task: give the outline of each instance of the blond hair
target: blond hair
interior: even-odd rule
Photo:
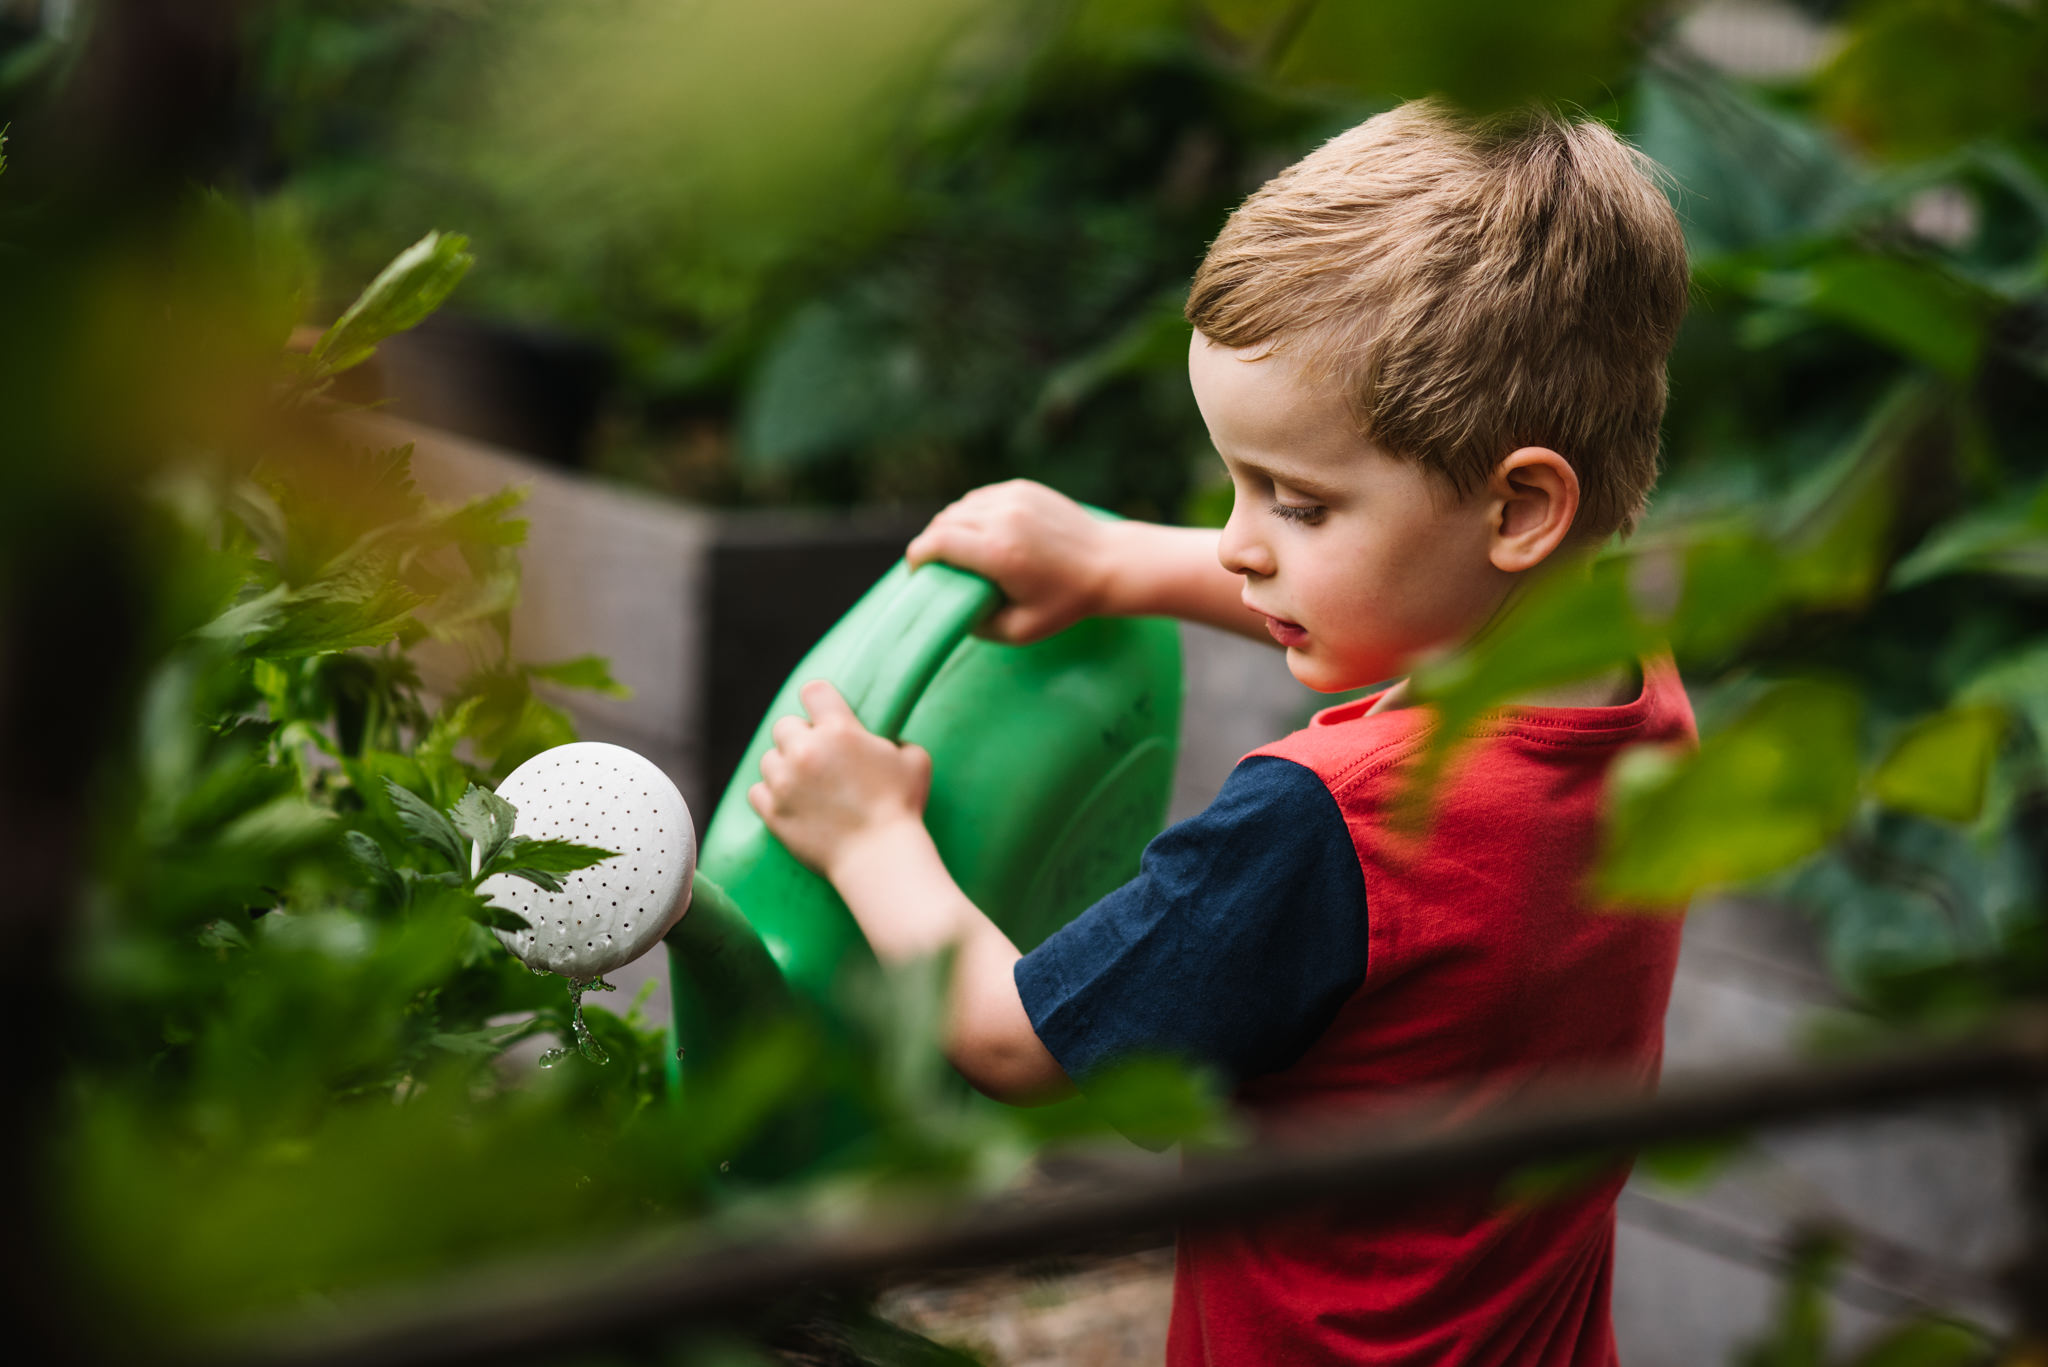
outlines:
[[[1295,355],[1313,380],[1340,384],[1366,436],[1382,449],[1439,471],[1462,496],[1481,488],[1504,456],[1524,446],[1549,446],[1570,461],[1582,487],[1575,538],[1632,530],[1656,479],[1666,360],[1688,300],[1683,236],[1651,163],[1603,125],[1535,111],[1486,120],[1465,119],[1432,102],[1413,102],[1379,115],[1334,138],[1268,182],[1231,215],[1195,276],[1185,315],[1213,343],[1235,348],[1262,346]]]

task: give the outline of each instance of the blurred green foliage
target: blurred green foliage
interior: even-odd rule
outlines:
[[[605,850],[512,836],[513,811],[487,788],[527,756],[575,737],[567,717],[531,684],[620,690],[600,659],[528,665],[510,655],[509,614],[518,592],[517,490],[441,507],[412,485],[408,452],[350,446],[345,413],[321,397],[336,374],[433,308],[469,266],[463,238],[433,233],[399,256],[306,353],[268,356],[256,444],[166,453],[148,490],[172,630],[141,684],[133,749],[106,809],[75,980],[87,1011],[68,1027],[67,1183],[76,1241],[131,1331],[154,1335],[512,1252],[571,1248],[656,1218],[895,1205],[1003,1183],[1046,1140],[1103,1134],[1111,1122],[1168,1143],[1215,1127],[1213,1099],[1179,1070],[1139,1070],[1105,1085],[1106,1104],[1017,1112],[965,1095],[937,1052],[938,968],[848,986],[855,1037],[826,1036],[806,1019],[767,1028],[676,1106],[667,1096],[664,1023],[589,1006],[584,1037],[563,983],[528,972],[487,931],[521,922],[477,890],[494,871],[541,883],[609,856]],[[765,1194],[731,1171],[781,1127],[806,1125],[822,1103],[859,1118],[855,1141],[799,1185]],[[241,254],[249,294],[289,282],[225,205],[202,200],[182,241],[221,263]],[[540,1074],[505,1052],[533,1035],[577,1036],[581,1056]],[[419,656],[432,646],[469,664],[427,688]],[[875,1323],[865,1337],[906,1352],[915,1339]]]
[[[1670,647],[1689,677],[1705,735],[1697,755],[1636,755],[1620,783],[1601,888],[1630,903],[1757,887],[1811,908],[1843,986],[1891,1022],[1943,1026],[2044,989],[2048,746],[2048,118],[2039,83],[2048,13],[1995,0],[1867,0],[1840,13],[1841,44],[1807,76],[1742,83],[1688,58],[1645,5],[1344,5],[1272,0],[911,0],[893,5],[407,0],[281,0],[247,10],[249,85],[236,162],[264,213],[205,198],[147,219],[147,238],[77,232],[36,272],[8,257],[8,434],[40,461],[4,511],[0,588],[38,540],[87,535],[150,565],[135,680],[116,679],[73,982],[84,1009],[60,1024],[72,1235],[130,1326],[189,1325],[676,1219],[822,1218],[1000,1185],[1038,1144],[1119,1127],[1155,1140],[1216,1130],[1212,1098],[1182,1073],[1140,1069],[1091,1110],[1006,1111],[960,1095],[933,1046],[933,980],[853,983],[857,1039],[822,1035],[800,1019],[763,1033],[678,1109],[663,1103],[663,1034],[633,1010],[587,1012],[609,1064],[527,1073],[505,1051],[526,1036],[570,1031],[564,987],[528,974],[491,939],[459,845],[491,824],[464,796],[573,730],[533,685],[617,689],[601,661],[518,662],[505,628],[518,588],[516,495],[439,508],[414,489],[404,452],[352,449],[329,423],[333,378],[445,299],[470,264],[464,240],[434,234],[385,264],[428,220],[474,224],[484,263],[460,305],[600,336],[626,363],[608,467],[695,496],[729,500],[937,499],[1015,473],[1139,516],[1213,515],[1213,460],[1185,387],[1179,292],[1227,208],[1306,147],[1394,98],[1440,90],[1484,106],[1542,94],[1612,118],[1669,171],[1695,260],[1696,306],[1673,362],[1666,488],[1638,538],[1537,586],[1497,631],[1417,679],[1457,729],[1505,699]],[[800,1183],[761,1189],[723,1168],[803,1120],[822,1097],[862,1117],[861,1140]],[[73,75],[63,43],[39,38],[0,59],[0,118],[33,109]],[[1783,1330],[1756,1363],[1821,1362],[1819,1253],[1794,1277]],[[1944,1327],[1918,1326],[1866,1357],[1874,1364],[1967,1361],[1975,1348]],[[304,354],[281,349],[305,316],[340,319]],[[464,662],[430,692],[419,657]],[[7,248],[36,205],[4,203]],[[332,273],[313,285],[299,222]],[[16,133],[18,166],[53,158]],[[460,814],[452,859],[435,813]],[[337,282],[377,278],[354,306]]]

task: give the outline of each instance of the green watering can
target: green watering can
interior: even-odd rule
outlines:
[[[1029,647],[997,644],[971,634],[1000,601],[990,581],[947,566],[899,564],[884,575],[802,661],[776,697],[712,816],[702,842],[689,910],[667,935],[674,1014],[671,1082],[686,1090],[691,1075],[714,1065],[767,1016],[796,1009],[836,1014],[834,985],[848,962],[871,955],[853,919],[831,885],[802,866],[768,831],[746,800],[777,719],[802,713],[797,690],[813,678],[831,681],[871,731],[927,748],[934,761],[926,824],[947,867],[969,897],[1026,951],[1136,872],[1143,846],[1163,825],[1175,766],[1183,676],[1177,627],[1168,619],[1091,618]]]

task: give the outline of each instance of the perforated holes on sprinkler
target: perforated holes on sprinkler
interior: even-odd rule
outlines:
[[[579,742],[549,749],[519,766],[496,791],[517,808],[515,835],[563,839],[613,850],[619,856],[559,877],[564,891],[553,895],[525,880],[501,874],[486,880],[479,889],[529,921],[529,930],[495,932],[506,947],[530,967],[559,974],[574,981],[589,981],[629,963],[653,947],[684,913],[696,852],[690,816],[677,788],[655,764],[630,749],[598,742]]]

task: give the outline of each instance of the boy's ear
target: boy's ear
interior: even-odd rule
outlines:
[[[1509,454],[1497,467],[1486,491],[1491,529],[1489,557],[1496,569],[1517,574],[1540,564],[1568,540],[1580,502],[1580,483],[1570,463],[1559,453],[1544,447],[1523,447]]]

